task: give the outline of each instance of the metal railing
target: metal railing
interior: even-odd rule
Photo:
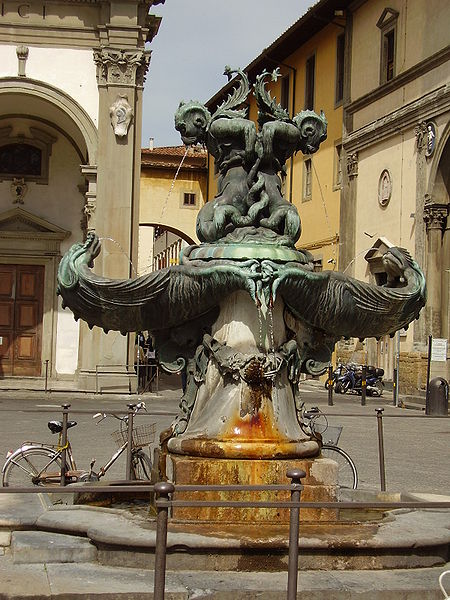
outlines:
[[[133,485],[131,481],[125,481],[123,486],[114,486],[114,493],[147,492],[156,492],[156,535],[154,551],[154,569],[153,596],[154,600],[164,600],[166,583],[166,568],[169,510],[173,507],[209,507],[246,508],[274,508],[290,510],[288,546],[287,600],[297,600],[300,513],[301,509],[374,509],[450,509],[450,502],[305,502],[301,501],[301,492],[304,488],[301,482],[306,473],[299,469],[289,469],[286,474],[291,480],[291,484],[269,485],[175,485],[169,482],[159,482],[154,485]],[[290,499],[283,501],[241,501],[175,500],[171,497],[177,491],[188,491],[186,490],[231,492],[240,491],[290,491]],[[87,493],[111,493],[111,486],[85,484],[82,488],[73,489],[69,486],[57,490],[59,494],[79,493],[81,489]],[[0,494],[5,493],[43,493],[43,487],[6,488],[0,488]]]
[[[105,365],[97,364],[95,368],[95,393],[97,394],[102,393],[102,390],[99,391],[99,377],[106,375],[114,377],[120,377],[128,379],[128,390],[130,394],[132,393],[131,388],[131,378],[136,376],[136,372],[133,367],[127,364]]]
[[[131,442],[127,449],[126,479],[121,486],[114,486],[114,493],[127,493],[135,491],[156,493],[155,503],[157,507],[155,557],[154,600],[164,600],[169,509],[173,507],[275,508],[283,508],[290,511],[289,527],[287,600],[295,600],[297,591],[298,561],[298,545],[300,509],[358,509],[439,508],[450,509],[450,502],[420,502],[416,501],[384,502],[301,502],[301,492],[303,488],[301,481],[306,474],[298,469],[291,469],[286,474],[291,480],[291,484],[268,485],[177,485],[167,482],[159,482],[154,485],[126,485],[132,482],[130,478],[131,458]],[[173,494],[177,491],[211,491],[230,492],[237,491],[244,492],[290,491],[290,500],[279,501],[173,500]],[[378,449],[381,491],[386,491],[383,421],[383,408],[376,408],[375,412],[377,421]],[[76,414],[93,414],[94,410],[70,410],[70,404],[63,404],[62,409],[62,448],[67,444],[67,424],[70,412]],[[0,493],[42,493],[43,487],[23,488],[0,488]],[[107,486],[87,484],[81,488],[86,492],[101,493],[111,492],[111,487]],[[407,418],[436,419],[449,418],[444,416],[406,415],[402,414],[387,416],[391,418]],[[66,485],[64,469],[61,474],[61,485],[58,489],[58,493],[75,493],[72,487]],[[128,404],[128,436],[129,442],[133,425],[133,404]],[[333,418],[337,416],[365,418],[373,418],[373,414],[369,415],[342,413],[324,414]],[[25,409],[20,412],[55,412],[48,409]],[[147,416],[170,413],[162,411],[142,414]],[[61,464],[65,465],[65,456],[61,456]]]

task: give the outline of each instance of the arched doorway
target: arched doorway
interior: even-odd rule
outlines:
[[[424,210],[424,216],[427,232],[427,258],[426,273],[428,293],[427,308],[427,332],[435,337],[450,339],[449,293],[450,287],[450,221],[449,217],[450,209],[450,123],[445,130],[437,147],[432,168]]]
[[[50,375],[62,374],[73,375],[77,367],[79,330],[74,320],[64,317],[56,295],[56,273],[61,255],[74,243],[82,240],[87,226],[85,210],[86,178],[79,168],[95,159],[97,151],[96,128],[84,110],[65,93],[41,82],[16,78],[0,79],[0,228],[0,368],[3,376],[42,376],[48,363]]]

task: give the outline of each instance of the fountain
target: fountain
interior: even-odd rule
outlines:
[[[297,419],[297,386],[301,372],[318,376],[326,371],[335,343],[344,336],[361,338],[393,334],[417,317],[425,302],[425,282],[422,272],[406,250],[392,247],[383,257],[388,282],[383,287],[361,282],[334,271],[314,272],[311,254],[296,247],[302,228],[297,208],[283,198],[280,176],[288,159],[298,151],[312,155],[326,137],[327,123],[324,115],[305,110],[291,118],[266,89],[267,77],[277,78],[277,71],[260,73],[252,89],[244,72],[225,70],[228,75],[236,74],[236,85],[226,100],[212,115],[200,102],[181,103],[175,115],[175,126],[186,145],[202,143],[214,158],[218,179],[218,194],[199,211],[196,230],[201,243],[185,249],[180,264],[129,280],[111,280],[94,274],[90,269],[101,248],[97,236],[90,233],[84,243],[74,245],[62,259],[58,273],[59,291],[65,305],[90,325],[126,333],[149,329],[155,338],[160,364],[168,372],[177,373],[186,368],[188,383],[180,404],[180,413],[170,428],[161,435],[160,476],[179,483],[269,484],[286,482],[286,470],[293,465],[306,471],[304,500],[335,501],[338,491],[336,463],[321,457],[319,443],[302,432]],[[275,508],[230,513],[221,509],[176,508],[172,514],[173,522],[218,524],[249,521],[270,525],[284,519]],[[334,511],[313,509],[302,512],[302,520],[327,522],[335,518]],[[247,118],[244,103],[253,91],[259,111],[257,125]],[[195,498],[221,498],[213,492]]]

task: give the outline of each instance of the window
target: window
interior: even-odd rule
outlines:
[[[184,193],[183,201],[183,205],[186,206],[195,206],[196,204],[196,194],[194,193]]]
[[[314,257],[313,260],[313,271],[316,272],[322,272],[323,270],[323,259],[320,257]]]
[[[396,33],[397,21],[399,13],[391,8],[385,8],[377,23],[377,27],[381,30],[381,48],[380,71],[380,85],[392,80],[395,76],[396,44]]]
[[[342,144],[339,142],[335,144],[334,165],[333,190],[341,189],[342,185]]]
[[[281,106],[289,112],[289,85],[290,83],[289,76],[283,76],[281,80],[281,93],[280,102]]]
[[[315,79],[315,55],[313,55],[307,59],[305,69],[306,73],[305,92],[305,109],[313,110],[314,108]]]
[[[2,146],[0,150],[0,172],[3,175],[18,176],[41,176],[42,153],[40,149],[25,143],[16,143]]]
[[[304,161],[303,180],[303,202],[311,200],[312,194],[312,159],[307,159]]]
[[[389,81],[394,78],[394,70],[395,48],[395,31],[396,30],[392,29],[383,35],[383,46],[382,83]]]
[[[336,78],[335,101],[336,105],[340,104],[343,100],[344,84],[344,63],[345,41],[345,34],[343,33],[337,36],[336,59]]]
[[[34,127],[30,127],[27,133],[27,138],[25,135],[11,136],[12,131],[12,127],[9,126],[0,128],[0,181],[7,180],[12,180],[16,178],[22,178],[28,182],[32,181],[42,184],[48,184],[49,168],[50,157],[52,150],[52,146],[57,140],[47,132]]]

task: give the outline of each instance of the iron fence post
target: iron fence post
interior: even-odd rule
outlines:
[[[297,594],[298,566],[299,521],[299,508],[290,506],[290,513],[289,542],[288,565],[288,577],[287,600],[296,600]],[[307,475],[304,470],[292,468],[288,470],[286,474],[291,481],[293,488],[291,491],[291,502],[299,502],[302,488],[301,479]]]
[[[45,361],[45,393],[49,392],[48,391],[48,373],[49,361],[47,358]]]
[[[71,404],[62,404],[63,412],[62,422],[61,441],[61,445],[62,449],[61,456],[61,472],[60,485],[65,487],[66,483],[66,458],[67,436],[67,431],[68,415]]]
[[[376,408],[378,436],[379,457],[380,479],[381,491],[386,491],[385,465],[384,449],[383,425],[382,420],[384,408]]]
[[[367,367],[365,364],[362,368],[361,392],[361,406],[365,406],[366,404],[367,383]]]
[[[127,404],[128,409],[127,432],[127,437],[128,443],[127,447],[126,464],[126,480],[131,480],[131,469],[132,449],[133,437],[132,439],[133,427],[133,420],[135,404],[129,403],[131,404]]]
[[[175,491],[175,486],[169,482],[157,482],[154,487],[155,492],[158,496],[156,502],[157,510],[156,531],[154,577],[154,600],[164,600],[165,590],[166,558],[167,542],[168,507],[169,495]],[[159,505],[157,500],[165,500],[164,505]]]
[[[397,370],[398,369],[394,368],[393,373],[393,404],[396,408],[398,405],[398,398],[397,379]]]
[[[333,406],[333,368],[331,364],[330,364],[328,368],[328,406]]]

